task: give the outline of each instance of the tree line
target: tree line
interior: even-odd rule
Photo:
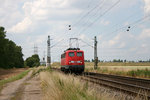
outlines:
[[[134,61],[124,60],[118,59],[114,59],[109,61],[102,60],[98,60],[98,62],[125,62],[123,63],[127,62],[131,62],[133,63],[136,62],[140,62],[138,63],[143,62],[150,62],[150,58],[149,60],[144,60]],[[85,62],[94,62],[94,59],[90,60],[85,60]]]
[[[6,68],[4,69],[13,68],[21,68],[27,66],[32,67],[41,65],[40,64],[40,60],[38,55],[33,55],[30,57],[28,57],[24,62],[22,50],[21,46],[17,46],[13,41],[8,39],[7,37],[6,39],[6,33],[5,28],[0,26],[0,68]]]
[[[6,32],[4,27],[0,27],[0,67],[3,68],[11,68],[15,67],[17,68],[22,67],[24,66],[24,62],[23,57],[22,50],[21,46],[17,46],[13,41],[6,38]]]

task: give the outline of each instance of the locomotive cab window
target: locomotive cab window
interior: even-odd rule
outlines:
[[[77,52],[77,56],[81,57],[82,56],[82,52]]]
[[[74,56],[74,52],[69,52],[69,56],[72,57]]]

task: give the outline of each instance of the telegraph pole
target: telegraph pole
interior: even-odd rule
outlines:
[[[97,39],[95,35],[94,40],[94,69],[97,69],[98,63],[97,50]]]
[[[51,67],[51,58],[50,45],[50,36],[48,36],[47,45],[47,67]]]

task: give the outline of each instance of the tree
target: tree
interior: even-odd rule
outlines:
[[[90,62],[90,60],[83,60],[86,62]]]
[[[20,46],[18,46],[12,41],[6,38],[6,32],[4,27],[0,27],[0,67],[3,68],[11,68],[15,67],[20,68],[18,67],[23,67],[24,62],[23,58],[22,49]]]
[[[124,60],[124,62],[127,62],[127,60]]]
[[[117,60],[115,59],[113,59],[113,62],[117,62]]]
[[[34,61],[32,57],[28,57],[26,60],[26,65],[30,67],[33,67]]]
[[[20,67],[24,67],[24,62],[23,57],[22,50],[21,46],[16,46],[15,51],[16,52],[14,52],[16,56],[14,57],[15,63],[15,67],[19,68]]]
[[[92,62],[94,62],[94,59],[92,59]]]
[[[33,56],[27,58],[26,61],[26,65],[30,67],[33,67],[41,65],[40,64],[40,60],[38,55],[36,53],[35,55],[31,55]]]
[[[36,54],[31,56],[34,58],[34,62],[35,62],[33,66],[39,66],[40,64],[40,60],[38,55]]]
[[[3,59],[5,56],[4,52],[5,53],[4,51],[6,43],[5,44],[5,40],[6,34],[5,36],[6,32],[3,30],[5,30],[4,27],[0,27],[0,67],[4,67],[5,66],[3,62],[4,62],[4,59]]]

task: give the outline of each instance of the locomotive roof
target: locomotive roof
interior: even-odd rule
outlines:
[[[80,48],[69,48],[66,50],[80,50]]]
[[[72,51],[76,51],[74,50],[80,51],[84,51],[79,49],[81,48],[69,48],[63,52],[65,52],[69,51],[67,52]]]

